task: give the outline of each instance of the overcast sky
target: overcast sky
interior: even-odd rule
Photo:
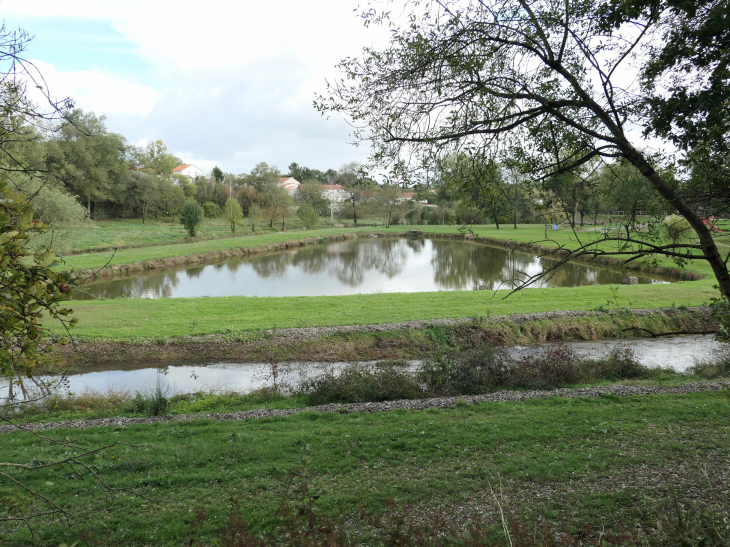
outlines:
[[[9,30],[20,28],[35,36],[25,54],[38,67],[48,83],[52,95],[59,99],[71,96],[80,108],[107,116],[107,129],[122,134],[135,146],[159,138],[186,163],[193,163],[208,173],[216,164],[226,172],[245,173],[260,161],[278,166],[284,173],[291,162],[318,169],[338,168],[349,161],[365,161],[368,148],[349,145],[349,128],[343,118],[324,118],[311,106],[316,92],[325,91],[325,79],[339,75],[333,65],[346,56],[357,56],[365,46],[383,47],[387,39],[387,28],[366,28],[354,12],[358,0],[240,0],[124,0],[1,0],[2,15]]]

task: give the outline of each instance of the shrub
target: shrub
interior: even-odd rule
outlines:
[[[162,415],[166,412],[170,405],[170,401],[166,396],[166,391],[162,389],[159,382],[156,388],[152,393],[144,394],[137,392],[134,399],[129,403],[129,410],[135,413],[144,414],[150,416],[157,416]]]
[[[364,367],[360,365],[351,364],[345,368],[338,374],[331,370],[317,377],[303,380],[298,387],[299,392],[308,397],[310,405],[316,405],[334,403],[374,402],[399,399],[412,399],[424,397],[424,393],[421,387],[412,374],[392,365],[377,365],[373,367]]]
[[[534,353],[517,359],[514,368],[514,387],[533,389],[554,389],[563,385],[576,383],[580,381],[581,377],[578,365],[579,361],[572,350],[563,344],[555,344],[543,348]]]
[[[581,361],[581,381],[614,380],[618,380],[644,378],[648,376],[650,372],[645,366],[640,364],[632,350],[626,347],[618,347],[613,350],[604,359]]]
[[[188,199],[182,209],[180,216],[180,221],[192,238],[196,235],[197,227],[202,223],[203,217],[203,210],[197,202],[192,199]]]
[[[312,229],[316,228],[319,223],[319,217],[314,207],[309,203],[305,203],[300,206],[298,210],[297,215],[304,225],[306,229]]]
[[[695,232],[687,220],[676,215],[671,215],[662,222],[662,228],[667,238],[675,244],[682,240],[691,238],[692,237],[697,237]]]
[[[205,202],[203,205],[203,210],[205,218],[217,218],[221,216],[222,212],[219,206],[213,202]]]
[[[454,360],[442,357],[431,361],[426,361],[419,372],[419,379],[425,384],[428,391],[435,396],[454,395],[469,395],[485,393],[497,388],[507,388],[514,387],[514,365],[504,352],[496,348],[488,347],[476,354],[463,358]]]
[[[724,347],[715,354],[714,358],[707,362],[697,363],[688,369],[690,373],[707,379],[712,379],[724,377],[730,377],[730,348]]]

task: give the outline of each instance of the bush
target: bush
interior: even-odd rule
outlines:
[[[580,371],[578,366],[579,362],[573,351],[563,344],[556,344],[545,347],[530,355],[518,358],[515,362],[513,376],[513,386],[528,389],[553,389],[568,384],[578,383],[581,379]]]
[[[691,238],[692,237],[697,237],[695,232],[687,220],[678,216],[673,214],[662,222],[662,228],[667,238],[675,244],[682,240]]]
[[[129,403],[129,411],[150,416],[159,416],[165,414],[170,405],[170,400],[166,397],[166,393],[159,383],[156,388],[152,393],[144,394],[137,392],[134,399]]]
[[[203,217],[203,210],[197,202],[192,199],[188,199],[182,209],[180,216],[180,221],[192,238],[196,235],[197,227],[202,223]]]
[[[724,347],[714,356],[714,358],[707,362],[697,363],[688,369],[690,373],[706,379],[712,379],[724,377],[730,377],[730,348]]]
[[[206,218],[217,218],[221,216],[222,212],[219,206],[213,202],[205,202],[203,205],[203,213]]]
[[[300,206],[298,210],[297,215],[304,225],[306,229],[312,229],[316,228],[319,223],[319,217],[317,212],[313,206],[309,203],[305,203]]]
[[[650,371],[638,362],[631,348],[619,347],[611,351],[607,357],[597,360],[588,360],[581,362],[581,381],[618,380],[644,378],[648,376]]]
[[[364,367],[360,365],[351,364],[337,374],[333,371],[329,371],[317,377],[304,380],[299,384],[298,391],[308,397],[310,405],[337,403],[373,402],[400,399],[414,399],[423,397],[424,393],[421,387],[412,374],[393,365],[377,365],[371,368]]]
[[[472,356],[454,360],[443,358],[424,362],[419,373],[419,379],[425,384],[428,391],[435,396],[470,395],[485,393],[497,388],[513,388],[514,365],[502,350],[489,347]]]

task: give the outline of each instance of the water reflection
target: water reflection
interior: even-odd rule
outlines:
[[[361,239],[346,242],[306,247],[291,251],[279,252],[221,263],[98,283],[89,286],[88,290],[94,296],[106,298],[128,297],[153,298],[212,296],[306,296],[388,292],[428,292],[432,291],[512,288],[517,283],[554,265],[550,259],[467,242],[414,239]],[[548,278],[540,280],[534,287],[572,287],[597,284],[621,283],[622,273],[570,263],[561,266]],[[639,283],[651,283],[657,281],[640,276]]]

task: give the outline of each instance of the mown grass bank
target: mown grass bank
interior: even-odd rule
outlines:
[[[55,544],[83,539],[82,545],[179,546],[192,536],[197,508],[205,509],[208,519],[198,519],[200,544],[210,545],[227,522],[230,509],[249,522],[255,535],[275,530],[282,501],[303,502],[299,480],[305,476],[311,494],[317,493],[314,512],[329,517],[357,543],[373,546],[397,511],[404,513],[405,522],[434,525],[441,518],[462,528],[469,522],[500,528],[499,509],[490,491],[493,487],[503,505],[534,529],[545,525],[558,533],[569,532],[593,545],[631,532],[633,539],[666,539],[679,518],[689,527],[720,526],[727,515],[726,492],[730,462],[730,407],[726,390],[684,395],[586,399],[552,399],[376,414],[301,413],[295,416],[238,422],[194,421],[46,432],[53,439],[71,436],[76,444],[91,446],[121,443],[88,461],[112,487],[136,489],[102,494],[82,470],[39,469],[34,471],[10,470],[11,474],[72,512],[79,526],[67,527],[57,522],[39,527],[39,539]],[[16,433],[2,435],[5,462],[50,461],[69,449],[39,444],[36,436]],[[16,534],[6,523],[0,534],[9,540]],[[287,489],[293,477],[295,489]]]
[[[417,359],[445,353],[462,353],[485,345],[525,345],[555,341],[570,341],[644,337],[650,332],[657,334],[669,332],[716,332],[717,326],[706,309],[669,309],[650,312],[632,312],[621,310],[608,313],[598,312],[583,315],[575,313],[522,317],[490,318],[483,316],[453,325],[429,324],[381,329],[361,328],[318,332],[317,328],[296,332],[253,330],[233,331],[219,335],[175,337],[172,330],[169,337],[150,324],[150,337],[138,336],[125,337],[123,332],[113,337],[82,337],[73,345],[62,346],[57,352],[70,366],[91,363],[192,360],[205,359],[211,361],[226,359],[240,362],[335,361],[408,358]]]
[[[711,271],[706,264],[698,261],[687,266],[685,277],[704,277],[700,280],[661,285],[621,286],[616,296],[608,286],[565,288],[529,289],[504,299],[509,291],[460,291],[316,297],[236,297],[146,300],[81,301],[72,303],[80,324],[75,334],[84,338],[164,340],[181,336],[249,332],[273,328],[377,324],[427,319],[457,318],[566,310],[588,310],[604,307],[654,308],[704,305],[717,295]],[[121,269],[142,267],[142,262],[154,263],[175,262],[193,256],[217,256],[229,252],[241,252],[242,248],[264,249],[306,237],[311,241],[371,232],[372,228],[361,228],[354,232],[350,229],[291,232],[245,238],[209,241],[183,245],[169,245],[121,251],[114,256],[112,264]],[[544,233],[541,226],[521,225],[516,229],[475,226],[476,236],[508,245],[523,244],[546,246],[557,244],[574,246],[573,235],[565,230],[549,233],[556,243],[542,241]],[[85,268],[102,267],[112,257],[108,252],[94,255],[70,257],[66,265]],[[414,229],[422,229],[441,237],[456,236],[456,227],[421,226]],[[672,269],[676,266],[667,259],[658,261],[662,268]],[[398,234],[409,227],[397,227]]]
[[[190,242],[127,248],[80,254],[66,257],[60,267],[65,269],[88,270],[108,269],[109,273],[131,271],[142,271],[150,269],[160,269],[186,263],[198,263],[236,256],[278,250],[280,244],[289,242],[294,243],[301,240],[310,240],[311,245],[324,238],[341,236],[349,234],[365,234],[382,229],[370,227],[350,227],[348,228],[323,228],[325,229],[277,232]],[[107,273],[101,270],[100,274]]]

